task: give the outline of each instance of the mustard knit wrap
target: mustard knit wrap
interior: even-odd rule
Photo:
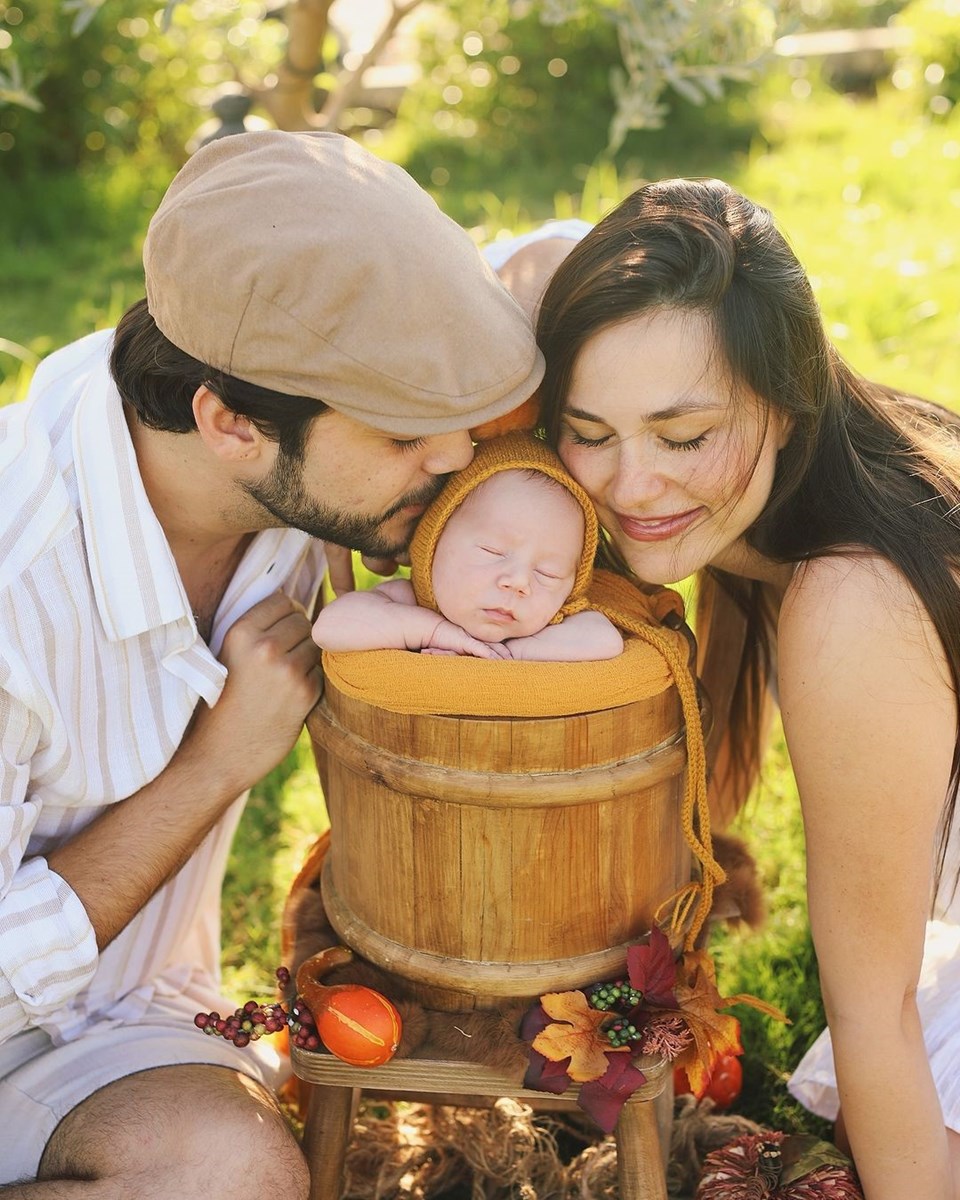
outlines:
[[[594,506],[584,489],[569,475],[558,456],[542,441],[525,432],[513,432],[479,444],[471,464],[453,476],[421,518],[410,546],[412,584],[418,604],[437,611],[432,579],[432,568],[437,545],[448,520],[477,487],[495,475],[510,470],[529,470],[544,474],[565,488],[580,506],[584,517],[584,544],[573,587],[568,599],[550,623],[559,623],[564,617],[590,607],[587,596],[592,577],[598,539],[598,523]]]

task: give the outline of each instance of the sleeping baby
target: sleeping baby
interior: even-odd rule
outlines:
[[[548,448],[528,434],[512,434],[481,444],[471,465],[453,476],[421,520],[411,546],[411,580],[392,579],[370,590],[344,593],[323,609],[313,628],[313,639],[326,650],[404,649],[426,653],[535,661],[578,661],[614,658],[623,650],[622,635],[605,615],[587,609],[584,595],[590,579],[597,541],[597,521],[591,502]]]

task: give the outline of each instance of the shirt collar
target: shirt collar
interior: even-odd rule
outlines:
[[[123,410],[123,403],[109,370],[109,344],[84,385],[73,418],[76,476],[90,572],[101,620],[107,636],[113,640],[137,636],[153,628],[185,618],[192,622],[191,610],[166,536],[147,498]]]
[[[89,568],[100,615],[106,635],[114,641],[132,637],[171,622],[186,621],[192,634],[185,646],[199,640],[192,612],[168,540],[147,496],[125,418],[122,400],[109,370],[109,344],[84,385],[73,419],[76,473]],[[226,631],[246,610],[282,586],[291,594],[309,592],[311,606],[323,571],[317,573],[315,584],[298,582],[297,573],[317,566],[306,553],[312,539],[304,532],[288,529],[269,529],[258,532],[246,552],[218,608],[209,650],[203,645],[204,657],[219,654]]]

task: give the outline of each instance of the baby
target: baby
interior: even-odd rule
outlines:
[[[549,450],[527,435],[514,434],[481,445],[472,464],[453,478],[422,519],[411,546],[412,581],[395,578],[370,590],[343,594],[323,609],[313,628],[313,639],[326,650],[405,649],[427,653],[548,661],[574,661],[613,658],[623,650],[622,636],[604,614],[583,609],[597,538],[594,509]]]

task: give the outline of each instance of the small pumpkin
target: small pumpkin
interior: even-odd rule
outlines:
[[[730,1107],[739,1096],[742,1088],[743,1076],[741,1061],[735,1054],[724,1054],[715,1062],[703,1095],[712,1099],[717,1110],[724,1110]],[[690,1094],[692,1089],[684,1067],[678,1066],[673,1069],[674,1095]]]
[[[387,998],[373,989],[357,984],[324,985],[319,982],[322,976],[334,967],[351,961],[354,955],[346,946],[330,947],[305,961],[298,970],[296,982],[297,991],[312,1014],[321,1041],[332,1054],[351,1065],[365,1067],[379,1066],[389,1061],[396,1052],[401,1036],[402,1024],[399,1012]]]

